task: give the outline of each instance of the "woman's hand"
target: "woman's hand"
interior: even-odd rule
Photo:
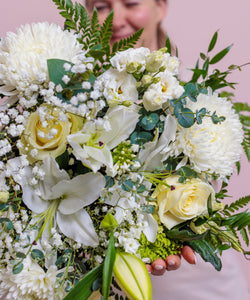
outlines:
[[[149,272],[153,275],[163,275],[167,269],[169,271],[178,269],[181,265],[181,256],[189,263],[192,264],[196,264],[196,259],[194,251],[188,246],[184,246],[181,251],[181,255],[172,255],[168,256],[165,260],[161,259],[156,259],[151,265],[147,264],[146,266]]]

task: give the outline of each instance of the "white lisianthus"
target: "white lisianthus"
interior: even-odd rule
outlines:
[[[138,121],[139,116],[137,110],[137,106],[132,105],[131,107],[118,106],[109,109],[104,119],[109,122],[110,125],[107,131],[99,129],[95,123],[91,121],[85,123],[82,131],[68,136],[68,141],[73,150],[73,153],[77,160],[81,160],[84,165],[96,172],[104,165],[112,169],[113,167],[113,161],[110,149],[111,150],[123,141],[127,139],[134,130]]]
[[[162,105],[168,101],[179,97],[183,94],[184,90],[184,88],[180,85],[178,80],[172,74],[167,71],[160,73],[160,81],[154,84],[150,85],[150,86],[143,96],[143,104],[146,110],[149,111],[154,111],[162,108]]]
[[[134,77],[126,72],[120,72],[115,69],[110,68],[109,70],[105,72],[97,78],[94,85],[94,89],[98,89],[102,92],[108,103],[111,107],[124,102],[125,101],[135,102],[138,98],[138,94],[136,86],[136,81]]]
[[[96,233],[91,219],[84,207],[85,207],[93,203],[99,196],[101,191],[105,185],[105,177],[99,173],[87,173],[83,175],[79,175],[71,179],[66,171],[60,169],[54,158],[49,156],[44,159],[44,162],[41,168],[45,175],[43,180],[39,180],[38,185],[32,187],[29,183],[32,178],[32,171],[31,167],[26,167],[24,176],[20,180],[18,183],[22,186],[23,194],[23,201],[35,214],[44,215],[45,221],[54,220],[56,225],[57,225],[63,234],[77,242],[89,246],[96,247],[98,244],[98,237]]]
[[[171,56],[170,55],[170,54],[166,52],[167,48],[162,48],[157,51],[153,51],[151,54],[146,57],[146,69],[147,71],[152,73],[159,72],[161,68],[163,68],[167,71],[174,75],[178,74],[179,65],[179,61],[177,57]]]
[[[176,141],[172,145],[172,154],[177,155],[183,152],[190,162],[195,171],[199,172],[205,172],[211,174],[218,174],[220,179],[225,179],[225,177],[233,173],[235,163],[240,160],[242,149],[241,145],[243,138],[243,133],[241,124],[238,116],[232,108],[232,103],[225,98],[220,98],[215,92],[212,96],[211,92],[209,95],[201,94],[197,97],[197,102],[188,101],[186,106],[193,111],[199,110],[204,107],[212,113],[215,112],[219,116],[223,116],[227,119],[219,124],[214,124],[209,116],[202,119],[202,124],[195,124],[189,128],[184,128],[180,127],[176,137]]]
[[[7,96],[13,96],[8,99],[8,103],[14,103],[17,99],[16,95],[24,90],[33,84],[39,85],[49,81],[47,66],[47,59],[56,58],[66,60],[75,63],[78,61],[78,56],[82,51],[82,46],[78,43],[77,38],[74,34],[68,31],[63,31],[58,25],[45,22],[43,23],[39,23],[27,24],[19,28],[16,33],[8,32],[5,38],[1,39],[0,46],[0,93]]]
[[[1,299],[22,300],[32,300],[36,299],[45,300],[57,300],[62,299],[66,296],[66,292],[64,290],[65,287],[60,288],[57,282],[57,275],[63,272],[63,269],[57,270],[57,267],[54,265],[49,267],[46,272],[34,261],[28,255],[23,261],[23,270],[17,274],[13,274],[12,267],[6,269],[0,270],[0,295]]]
[[[111,65],[115,68],[120,72],[125,71],[130,71],[126,69],[130,69],[132,67],[136,67],[134,68],[138,70],[137,71],[141,72],[145,70],[146,61],[145,60],[146,56],[150,54],[150,50],[149,49],[144,47],[140,47],[135,49],[131,48],[127,50],[119,52],[117,52],[115,56],[110,59]]]

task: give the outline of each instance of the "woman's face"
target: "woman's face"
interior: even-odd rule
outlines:
[[[91,14],[95,6],[97,8],[100,23],[102,24],[109,13],[112,9],[114,11],[113,28],[113,34],[111,40],[111,45],[118,41],[122,38],[126,38],[133,34],[140,29],[144,28],[143,34],[138,42],[137,41],[136,47],[142,46],[147,47],[151,50],[157,50],[157,28],[159,24],[166,15],[166,1],[164,0],[92,0],[88,0],[88,8]]]

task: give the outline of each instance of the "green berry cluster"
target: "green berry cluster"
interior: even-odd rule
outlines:
[[[164,233],[165,232],[158,232],[156,239],[157,240],[153,243],[149,242],[144,234],[142,233],[139,241],[141,245],[138,249],[137,253],[140,254],[141,258],[148,258],[152,261],[151,262],[159,258],[164,259],[169,255],[173,255],[180,254],[182,246],[184,246],[179,242],[178,242],[168,239]]]
[[[121,166],[125,164],[131,165],[133,161],[136,157],[131,147],[130,141],[126,141],[121,143],[113,150],[112,155],[114,163],[115,164],[116,164],[119,166]]]

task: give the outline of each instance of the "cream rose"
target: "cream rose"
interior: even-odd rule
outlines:
[[[191,219],[207,212],[207,202],[210,194],[212,198],[212,202],[215,202],[215,192],[211,185],[205,182],[198,178],[193,178],[187,181],[185,184],[178,182],[179,176],[172,176],[165,179],[164,182],[172,187],[170,188],[163,184],[158,186],[158,189],[154,192],[152,196],[157,199],[157,201],[159,208],[158,213],[161,221],[169,230],[176,225]]]
[[[82,118],[69,113],[66,114],[68,120],[59,121],[59,111],[55,109],[48,109],[46,115],[41,118],[40,114],[37,112],[31,113],[27,122],[26,127],[22,135],[21,140],[23,146],[20,150],[20,154],[27,154],[27,159],[32,163],[38,160],[43,160],[49,155],[55,158],[62,154],[66,150],[67,140],[67,136],[70,134],[75,133],[83,127],[83,120]]]

